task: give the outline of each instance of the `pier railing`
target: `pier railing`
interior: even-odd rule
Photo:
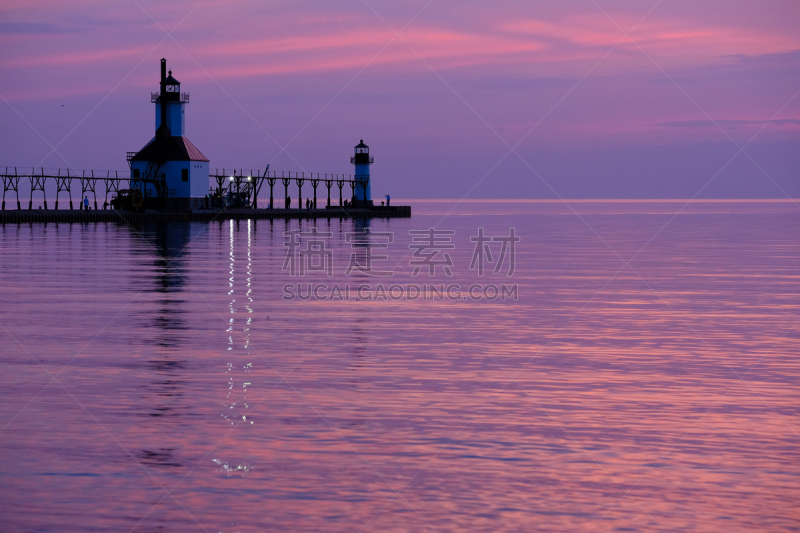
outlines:
[[[297,208],[301,209],[305,207],[303,200],[303,185],[307,182],[314,192],[307,197],[312,208],[318,208],[318,198],[317,193],[320,183],[326,188],[326,207],[332,207],[331,190],[334,185],[338,188],[338,206],[345,206],[344,187],[349,186],[351,191],[350,198],[357,198],[359,192],[364,199],[369,182],[369,175],[361,175],[330,173],[289,172],[283,171],[251,171],[247,172],[242,169],[222,169],[221,173],[219,168],[209,177],[217,183],[217,189],[213,192],[214,196],[222,199],[225,205],[235,205],[239,207],[256,207],[263,185],[267,184],[269,188],[269,208],[290,208],[292,202],[290,186],[294,185],[297,189]],[[275,203],[276,185],[283,185],[283,197],[279,204]],[[241,197],[245,200],[236,203]]]
[[[186,92],[181,92],[180,96],[178,101],[182,103],[190,103],[190,95]],[[151,102],[154,103],[159,102],[160,92],[151,92]]]
[[[44,209],[48,209],[47,190],[56,190],[55,209],[59,209],[59,201],[62,193],[66,193],[69,203],[69,209],[74,209],[72,193],[76,183],[80,184],[79,210],[83,208],[82,199],[92,195],[94,208],[98,209],[97,201],[98,181],[105,187],[98,190],[105,193],[106,202],[110,193],[118,193],[121,188],[126,188],[130,178],[127,172],[65,169],[55,169],[55,172],[43,168],[37,169],[33,168],[30,172],[17,168],[5,167],[5,171],[0,177],[3,182],[2,211],[6,209],[6,197],[10,191],[16,194],[16,208],[21,211],[22,207],[18,191],[27,184],[29,188],[30,194],[28,201],[28,209],[33,209],[34,192],[41,191]]]
[[[333,207],[330,190],[335,186],[338,191],[338,206],[352,205],[352,198],[365,198],[370,176],[349,174],[270,171],[268,167],[265,171],[245,171],[241,169],[217,169],[208,177],[217,187],[210,187],[207,199],[208,207],[256,208],[265,183],[269,188],[269,208],[291,208],[291,189],[297,188],[297,208],[304,208],[303,185],[308,184],[314,191],[306,197],[310,207],[317,208],[317,192],[320,185],[327,189],[326,207]],[[5,167],[4,173],[0,174],[3,184],[2,210],[6,210],[7,197],[15,196],[17,210],[22,210],[23,203],[20,199],[20,189],[29,190],[28,209],[33,209],[34,196],[41,194],[44,210],[48,209],[47,194],[55,192],[54,209],[59,209],[59,202],[65,195],[70,209],[74,209],[73,194],[80,187],[80,192],[78,209],[84,209],[83,199],[91,195],[93,208],[98,210],[98,192],[104,208],[121,189],[132,188],[132,177],[129,171],[107,171],[64,169],[23,169],[15,167]],[[283,200],[276,202],[276,186],[283,186]],[[146,184],[138,184],[145,188],[143,196],[151,196]],[[342,190],[349,186],[351,195],[347,199]]]

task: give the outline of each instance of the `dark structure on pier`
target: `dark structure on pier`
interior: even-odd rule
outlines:
[[[369,148],[364,142],[362,138],[359,143],[354,149],[355,152],[350,161],[354,166],[355,177],[358,187],[355,187],[352,200],[354,205],[361,207],[370,207],[374,204],[371,198],[370,173],[370,165],[374,163],[374,159],[369,155]]]
[[[192,211],[212,212],[223,210],[235,210],[239,212],[272,211],[266,218],[282,218],[286,212],[304,211],[318,217],[410,216],[410,208],[406,206],[389,206],[360,205],[354,201],[358,191],[363,191],[368,182],[353,175],[309,173],[301,172],[253,171],[217,169],[210,177],[217,183],[214,193],[205,198],[202,208],[189,210],[163,209],[157,211],[168,212]],[[5,172],[0,174],[3,184],[2,211],[6,212],[8,192],[15,193],[14,212],[32,210],[34,192],[41,191],[44,210],[48,211],[47,190],[56,189],[55,209],[59,210],[59,197],[67,194],[70,210],[75,209],[71,191],[79,183],[82,197],[90,197],[89,208],[94,210],[110,208],[109,201],[132,181],[131,177],[108,171],[102,173],[89,170],[80,171],[59,169],[54,172],[47,172],[43,169],[31,169],[29,173],[21,169],[5,167]],[[30,185],[30,197],[24,210],[19,195],[20,183]],[[258,209],[258,199],[265,183],[269,188],[269,200],[265,209]],[[290,191],[296,188],[297,202],[295,208],[289,205]],[[320,187],[325,186],[326,200],[324,205],[318,205]],[[307,197],[303,195],[303,187],[310,184],[311,192]],[[276,193],[283,193],[283,199],[280,203],[276,202]],[[83,210],[80,196],[77,210]],[[306,209],[304,199],[310,200],[310,206]],[[347,187],[350,200],[345,199],[345,191]],[[98,191],[102,202],[98,205]]]
[[[151,93],[151,102],[155,104],[155,135],[139,152],[127,152],[130,173],[72,169],[48,171],[33,168],[30,172],[8,167],[0,174],[3,184],[1,222],[49,222],[110,221],[133,216],[138,221],[210,220],[220,218],[361,218],[410,216],[410,206],[374,206],[371,198],[370,167],[374,160],[362,138],[350,160],[354,166],[355,174],[330,174],[270,171],[268,164],[264,171],[224,170],[210,173],[209,160],[185,135],[185,105],[189,103],[189,94],[181,91],[180,82],[167,70],[166,59],[161,59],[160,91]],[[30,186],[26,211],[20,198],[20,184]],[[269,200],[264,209],[259,209],[259,195],[266,196],[265,183],[269,188]],[[11,192],[15,195],[16,210],[6,211],[6,201]],[[55,212],[48,210],[47,191],[55,192]],[[318,205],[319,185],[326,188],[325,206]],[[34,193],[42,195],[43,206],[33,211]],[[59,201],[66,193],[70,211],[59,210]],[[73,192],[79,182],[78,213],[74,212]],[[296,208],[292,208],[292,188],[296,187]],[[306,183],[312,190],[304,198],[303,187]],[[99,213],[98,192],[101,196],[103,214]],[[276,194],[282,193],[284,197],[276,202]],[[138,212],[122,213],[119,208]],[[208,187],[212,179],[217,187]],[[122,201],[135,197],[136,201]],[[333,200],[331,190],[335,186]]]
[[[140,189],[147,205],[152,208],[171,210],[182,210],[203,207],[208,190],[209,160],[185,135],[185,105],[189,103],[189,94],[181,92],[180,82],[172,76],[172,71],[167,72],[166,59],[161,59],[161,76],[159,92],[151,94],[151,100],[155,105],[155,136],[140,152],[126,154],[131,173],[130,187]]]

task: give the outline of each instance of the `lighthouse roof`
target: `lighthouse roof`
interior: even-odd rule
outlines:
[[[354,147],[357,148],[368,148],[368,146],[364,143],[363,139],[361,139],[359,144]]]
[[[170,161],[203,161],[208,162],[209,160],[186,136],[172,136],[167,138],[166,155],[165,160]],[[141,150],[130,160],[133,161],[145,161],[158,160],[156,137]]]
[[[165,81],[167,85],[179,85],[180,83],[179,81],[172,76],[172,71],[169,71],[169,76],[167,77]]]

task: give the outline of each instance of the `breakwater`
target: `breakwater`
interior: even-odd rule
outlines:
[[[379,218],[403,218],[411,216],[411,206],[377,206],[370,208],[353,208],[335,207],[324,209],[239,209],[201,210],[178,212],[162,212],[156,211],[134,212],[122,210],[22,210],[0,211],[0,223],[79,223],[102,222],[188,222],[193,221],[208,222],[216,220],[277,219],[292,219],[349,218],[356,219]]]

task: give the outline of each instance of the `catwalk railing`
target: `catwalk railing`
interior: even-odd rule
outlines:
[[[242,169],[234,169],[228,172],[223,168],[221,174],[217,168],[215,173],[209,176],[217,183],[217,190],[213,192],[223,198],[226,191],[228,198],[235,198],[239,195],[244,195],[247,199],[246,205],[255,207],[258,201],[258,197],[265,182],[269,187],[269,207],[275,207],[275,185],[283,185],[283,208],[291,208],[290,186],[294,183],[297,188],[297,207],[301,209],[305,207],[303,203],[303,186],[307,181],[313,190],[313,194],[308,197],[313,208],[317,208],[317,191],[320,183],[327,189],[326,208],[331,206],[331,190],[334,185],[338,188],[338,206],[344,206],[343,190],[346,185],[350,187],[351,193],[350,198],[357,198],[356,192],[362,193],[360,197],[365,198],[369,182],[369,175],[327,174],[300,172],[288,172],[282,171],[246,172]]]
[[[209,175],[209,179],[216,183],[216,188],[209,186],[209,207],[234,207],[256,208],[265,183],[269,188],[269,207],[291,208],[290,186],[297,186],[297,207],[301,209],[305,207],[303,203],[303,187],[307,182],[313,190],[313,194],[307,197],[310,207],[317,208],[317,192],[320,185],[327,189],[326,207],[331,207],[331,190],[335,185],[338,190],[338,206],[344,206],[355,198],[366,196],[369,179],[368,175],[328,174],[300,172],[264,171],[246,172],[242,169],[221,170]],[[30,172],[14,167],[5,167],[5,172],[0,175],[3,182],[2,211],[6,209],[7,197],[15,196],[17,210],[21,210],[20,189],[26,192],[25,185],[29,188],[28,209],[33,209],[34,197],[41,195],[44,210],[48,209],[47,193],[55,191],[55,209],[59,209],[59,202],[65,195],[69,203],[69,209],[74,209],[73,194],[80,185],[79,209],[84,209],[83,200],[89,197],[94,209],[98,210],[98,191],[104,208],[120,190],[132,188],[130,172],[63,169],[48,170],[32,168]],[[275,206],[275,185],[283,185],[283,204]],[[349,199],[345,199],[343,190],[348,185],[351,193]],[[152,196],[145,183],[144,197]]]

